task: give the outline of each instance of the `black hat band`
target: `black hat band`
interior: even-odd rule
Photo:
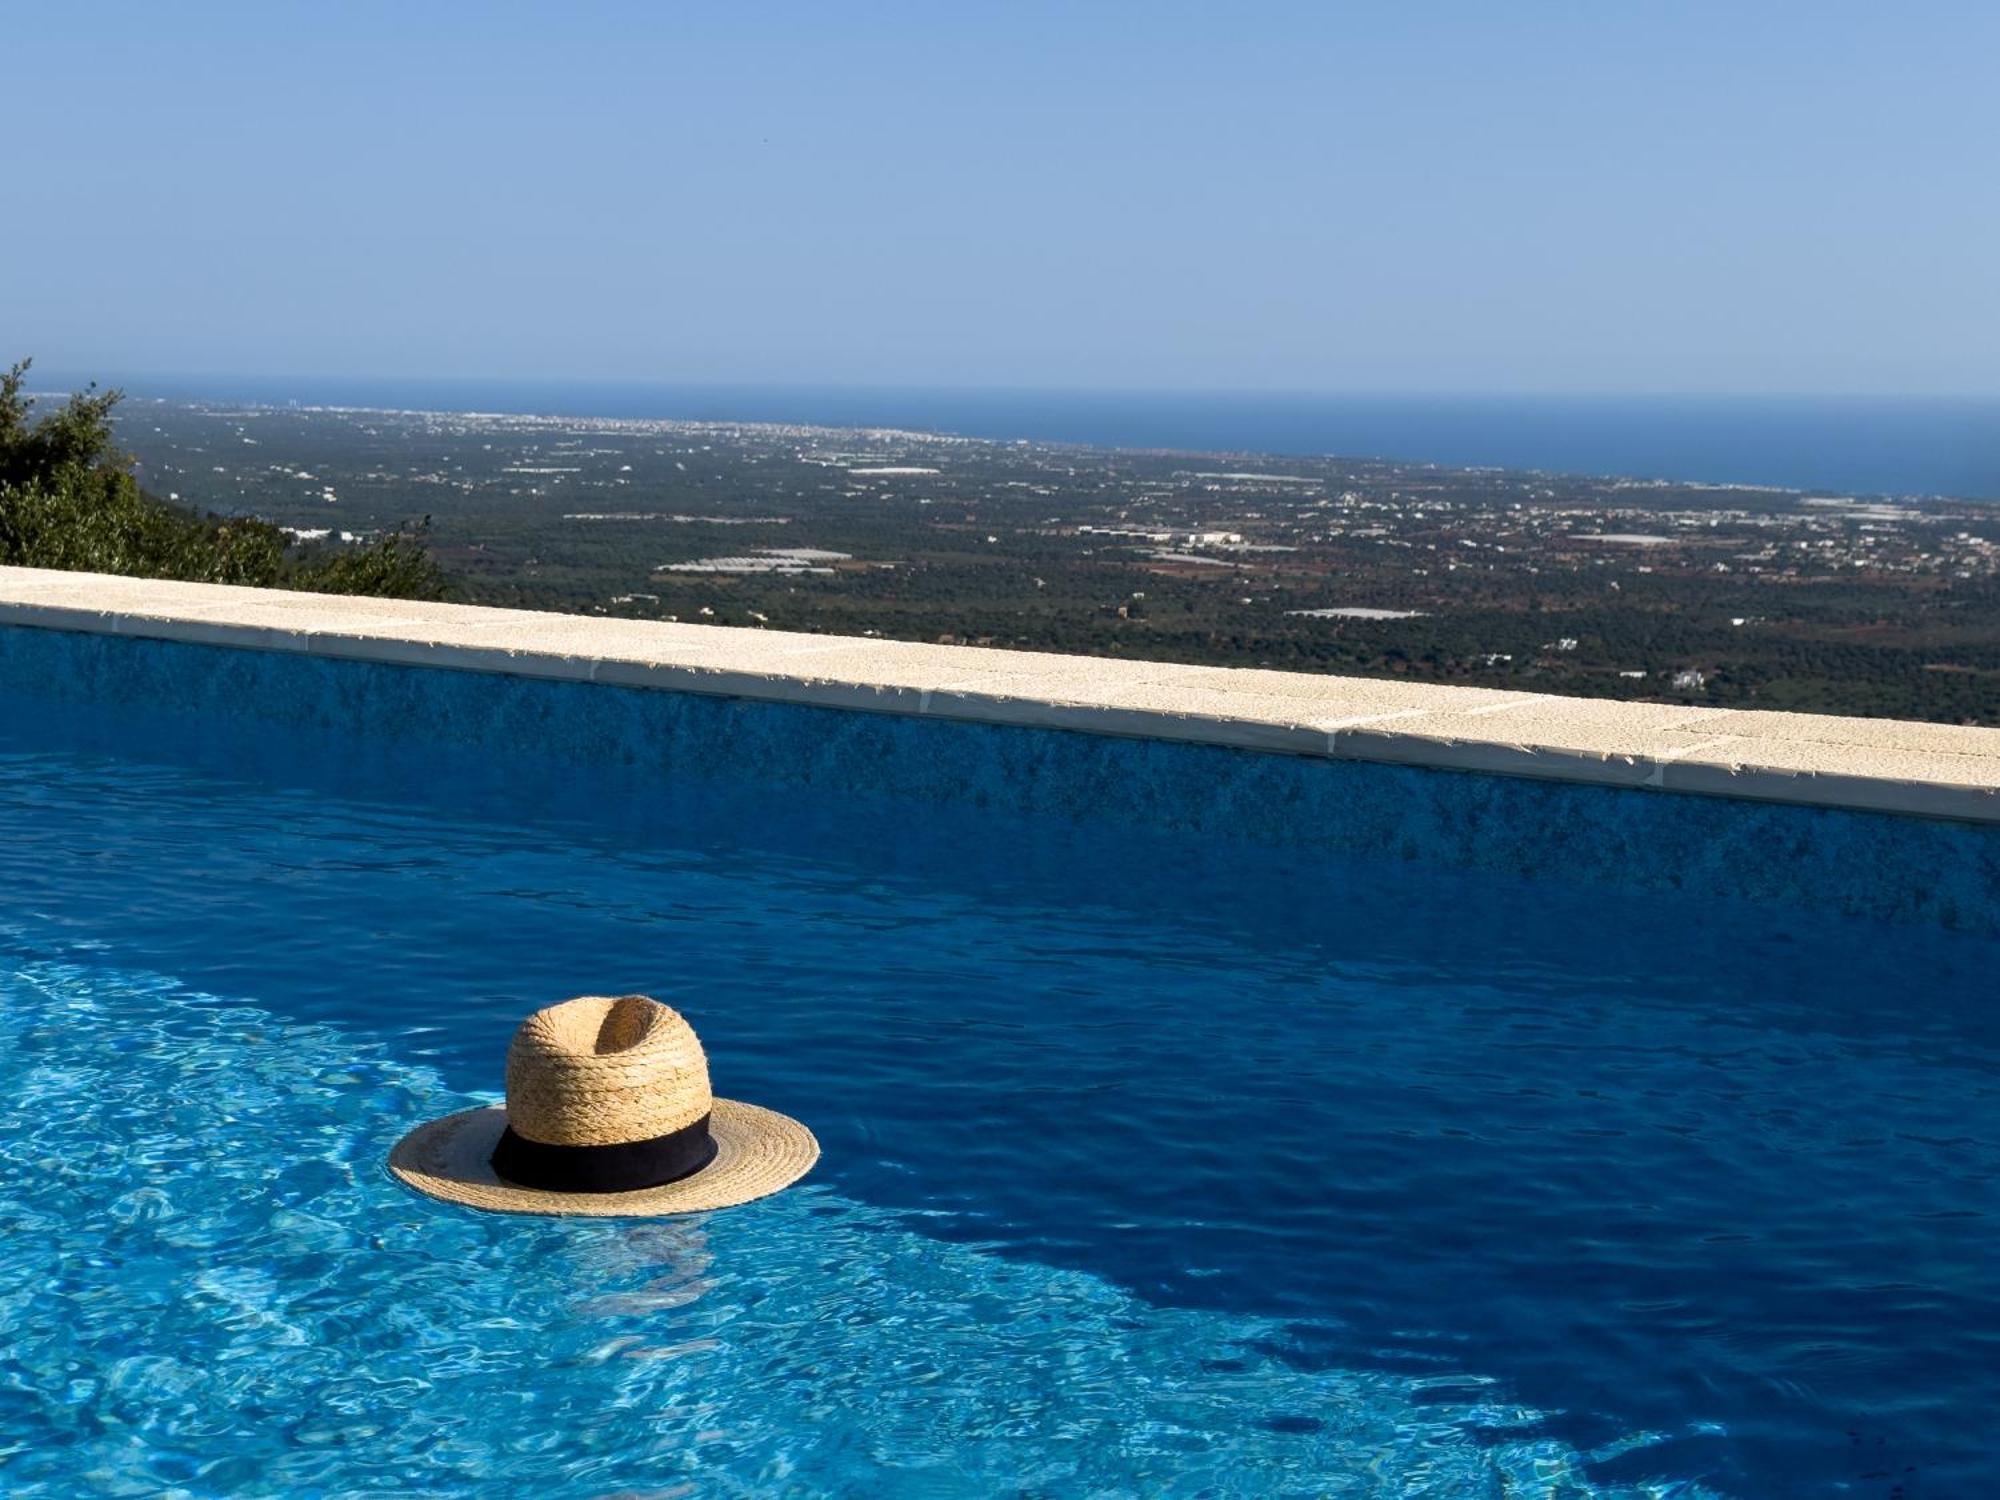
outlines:
[[[710,1116],[705,1114],[691,1124],[666,1135],[640,1141],[581,1146],[544,1144],[521,1137],[509,1125],[491,1153],[490,1164],[502,1179],[523,1187],[556,1192],[613,1193],[656,1187],[691,1175],[712,1162],[718,1149],[709,1131]]]

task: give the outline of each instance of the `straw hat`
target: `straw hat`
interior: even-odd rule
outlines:
[[[818,1142],[803,1124],[761,1107],[712,1097],[704,1052],[692,1028],[679,1013],[645,996],[579,997],[534,1013],[516,1031],[506,1063],[506,1106],[469,1110],[424,1124],[405,1136],[391,1152],[390,1169],[408,1186],[439,1199],[489,1210],[557,1215],[656,1216],[724,1208],[774,1193],[802,1177],[818,1159]]]

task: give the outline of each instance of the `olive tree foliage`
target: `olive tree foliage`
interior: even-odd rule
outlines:
[[[425,548],[421,528],[393,531],[374,541],[333,549],[297,549],[283,530],[263,519],[202,516],[144,493],[131,471],[131,460],[114,445],[111,415],[122,393],[90,387],[38,417],[23,389],[30,362],[23,360],[0,375],[0,564],[102,572],[133,576],[401,597],[435,598],[443,593],[443,577]]]

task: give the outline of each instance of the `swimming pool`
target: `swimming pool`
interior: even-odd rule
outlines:
[[[14,1105],[0,1141],[0,1487],[12,1494],[280,1493],[811,1494],[1979,1495],[1998,1491],[2000,1078],[1990,933],[1635,883],[1371,857],[1055,808],[767,775],[749,753],[675,772],[528,737],[502,758],[492,745],[256,713],[225,723],[158,692],[60,702],[0,678],[0,1079]],[[412,1122],[494,1094],[509,1030],[526,1010],[581,990],[653,992],[696,1020],[721,1089],[806,1119],[826,1154],[802,1189],[717,1216],[639,1225],[489,1219],[415,1198],[381,1170],[387,1147]],[[498,686],[438,673],[358,666],[436,704],[441,723]],[[201,648],[148,647],[156,682],[192,672]],[[1151,746],[1132,745],[1130,773],[1185,794]],[[801,757],[835,756],[840,732],[787,725]],[[1040,774],[1059,782],[1072,736],[1039,734]]]

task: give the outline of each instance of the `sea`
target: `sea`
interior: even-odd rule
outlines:
[[[1857,397],[1200,393],[487,380],[231,377],[116,380],[134,395],[300,404],[634,418],[727,420],[909,429],[989,439],[1266,455],[1324,455],[1670,481],[1758,485],[1839,493],[2000,501],[2000,397]]]

